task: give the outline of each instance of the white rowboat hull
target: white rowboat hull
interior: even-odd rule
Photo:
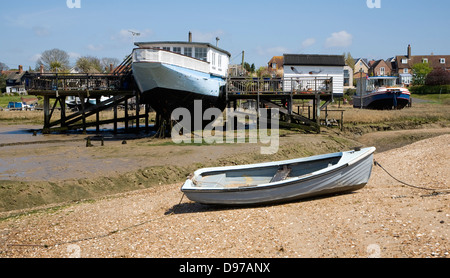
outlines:
[[[241,166],[226,167],[203,169],[197,171],[192,179],[188,179],[181,189],[191,201],[204,204],[223,205],[255,205],[286,202],[323,195],[359,190],[367,184],[371,175],[373,164],[373,154],[376,148],[368,148],[357,151],[353,151],[280,162],[276,162]],[[292,176],[284,180],[273,182],[267,182],[267,177],[285,164],[292,168]],[[243,178],[251,183],[241,186],[231,187],[227,185],[238,180],[237,176],[243,177],[242,173],[249,173]],[[330,163],[325,167],[321,167],[320,163]],[[310,169],[314,169],[315,171],[307,173]],[[249,176],[254,172],[255,176]],[[301,176],[295,175],[301,172]],[[306,170],[302,172],[301,168]]]

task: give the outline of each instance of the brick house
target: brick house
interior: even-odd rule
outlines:
[[[392,74],[392,70],[390,65],[384,60],[380,59],[382,60],[372,61],[370,62],[369,75],[372,76],[389,76]]]
[[[434,69],[443,68],[449,71],[450,69],[450,55],[433,55],[435,54],[427,55],[412,55],[411,45],[408,45],[407,51],[407,55],[402,55],[396,56],[393,65],[393,71],[399,75],[400,79],[400,83],[410,84],[412,77],[412,71],[413,65],[420,63],[427,63]]]

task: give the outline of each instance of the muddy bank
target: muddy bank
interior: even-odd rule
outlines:
[[[430,195],[431,192],[407,187],[390,178],[381,168],[375,166],[368,186],[356,192],[272,206],[240,208],[226,208],[200,205],[185,199],[180,203],[179,184],[162,185],[98,200],[94,202],[84,202],[22,215],[0,221],[0,242],[4,244],[0,250],[0,257],[17,258],[62,258],[75,256],[85,258],[332,258],[365,258],[369,257],[392,258],[449,258],[450,195]],[[443,190],[448,189],[450,155],[449,150],[450,135],[443,135],[385,152],[375,154],[375,159],[401,180],[417,185]],[[319,142],[311,143],[317,147],[331,141],[320,138]]]
[[[181,185],[189,175],[199,168],[207,167],[237,165],[296,158],[351,149],[360,143],[331,134],[315,135],[301,135],[293,133],[281,135],[279,151],[273,155],[261,155],[261,144],[176,145],[170,140],[154,140],[149,138],[129,140],[124,145],[122,140],[104,142],[104,147],[98,141],[92,142],[94,147],[87,148],[84,141],[50,143],[37,145],[9,146],[1,148],[0,157],[0,212],[28,209],[42,206],[89,199],[167,184],[179,183]]]

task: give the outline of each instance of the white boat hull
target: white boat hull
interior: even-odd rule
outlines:
[[[222,78],[213,76],[210,74],[178,66],[155,62],[140,62],[136,63],[133,63],[133,73],[138,86],[141,92],[151,94],[153,90],[164,89],[166,90],[181,91],[209,97],[219,97],[221,87],[226,85],[226,81]]]
[[[270,167],[274,165],[285,165],[308,162],[314,163],[315,159],[323,159],[328,156],[320,156],[304,159],[280,162],[242,166],[215,168],[199,170],[195,174],[194,178],[186,181],[182,188],[182,190],[190,200],[204,204],[223,205],[257,205],[284,202],[302,199],[316,196],[357,190],[363,188],[368,182],[371,175],[373,163],[373,154],[376,148],[369,148],[357,151],[342,153],[342,157],[338,163],[332,166],[301,176],[288,179],[280,182],[257,184],[247,186],[232,188],[208,186],[210,187],[200,187],[195,185],[197,179],[201,179],[200,176],[224,172],[229,176],[233,175],[233,171],[245,171],[245,169],[250,169]],[[338,154],[333,154],[328,157],[336,156]]]

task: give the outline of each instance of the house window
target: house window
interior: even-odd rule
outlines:
[[[408,62],[406,58],[402,59],[402,64],[407,64]]]
[[[446,63],[446,59],[445,58],[441,58],[440,61],[441,64],[445,64]]]
[[[192,48],[190,47],[185,47],[184,50],[184,55],[191,57],[192,57]]]
[[[181,54],[181,47],[173,47],[173,52],[180,54]]]
[[[214,53],[212,53],[212,65],[215,66],[216,64],[216,54]]]
[[[196,46],[195,51],[195,58],[198,59],[205,61],[207,61],[207,48],[197,48]]]
[[[428,63],[428,59],[427,58],[423,58],[423,63]]]
[[[276,63],[272,63],[272,68],[275,69],[277,68],[277,64]]]
[[[403,73],[408,73],[408,69],[406,67],[403,71]]]
[[[380,75],[383,76],[385,75],[385,69],[386,68],[382,67],[380,69]]]

